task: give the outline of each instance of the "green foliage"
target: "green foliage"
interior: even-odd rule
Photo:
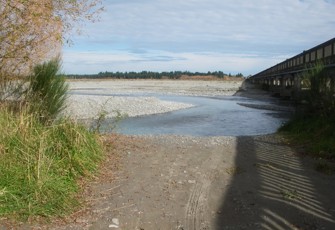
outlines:
[[[59,120],[50,125],[45,125],[33,114],[23,111],[18,114],[3,108],[0,111],[0,125],[2,128],[0,135],[0,216],[10,216],[25,220],[28,218],[40,216],[44,217],[57,216],[61,216],[72,211],[79,203],[75,196],[79,188],[77,182],[80,177],[91,175],[96,169],[99,162],[102,158],[103,153],[101,145],[97,138],[96,134],[89,132],[83,127],[67,120]]]
[[[105,71],[107,72],[101,72],[97,74],[89,75],[68,75],[67,78],[76,78],[74,79],[89,78],[97,79],[101,78],[124,79],[179,79],[183,76],[191,76],[189,77],[198,76],[214,76],[219,79],[221,79],[228,76],[228,75],[221,71],[207,72],[208,73],[199,72],[181,71],[159,72],[146,71],[136,72],[109,72]],[[243,74],[239,73],[236,75],[231,75],[230,73],[230,77],[243,77]]]
[[[243,77],[245,76],[241,73],[239,73],[234,76],[238,77]]]
[[[66,94],[69,87],[66,85],[64,77],[58,75],[60,67],[60,63],[59,59],[55,59],[48,62],[38,65],[34,69],[34,74],[30,77],[29,82],[29,86],[26,97],[32,113],[37,113],[41,121],[46,122],[54,120],[57,116],[65,107]]]
[[[335,171],[335,167],[327,162],[320,160],[314,165],[315,170],[321,173],[329,175],[333,174]]]
[[[107,118],[108,112],[106,109],[107,103],[108,105],[109,100],[106,100],[101,106],[96,115],[97,119],[96,119],[89,125],[89,129],[94,132],[99,133],[109,133],[116,128],[117,124],[122,120],[126,118],[127,118],[127,114],[123,114],[118,110],[113,110],[112,113],[114,114],[113,118]]]
[[[335,76],[331,74],[331,72],[327,71],[321,63],[317,63],[315,67],[303,74],[302,87],[305,89],[301,99],[307,102],[299,108],[300,110],[295,117],[281,128],[280,131],[284,133],[293,142],[304,145],[308,154],[318,157],[327,158],[335,158],[335,80]]]
[[[335,117],[326,119],[322,117],[315,115],[314,116],[308,115],[301,115],[301,113],[278,130],[284,134],[294,143],[305,146],[307,153],[317,157],[328,158],[335,159]]]
[[[302,86],[308,89],[304,95],[303,99],[307,101],[307,112],[316,114],[327,117],[334,115],[335,111],[335,78],[334,74],[325,69],[323,63],[317,63],[314,68],[308,71],[303,74]]]

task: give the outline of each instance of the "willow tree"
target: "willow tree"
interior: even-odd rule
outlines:
[[[59,55],[63,42],[74,29],[81,23],[87,21],[93,21],[102,9],[101,0],[0,0],[0,99],[3,99],[9,95],[17,85],[17,79],[30,73],[35,65]]]

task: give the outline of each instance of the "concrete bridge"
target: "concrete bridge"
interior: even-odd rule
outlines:
[[[261,85],[265,88],[271,91],[275,94],[282,97],[287,97],[292,98],[296,97],[300,93],[302,89],[301,82],[303,73],[310,69],[314,68],[317,63],[322,62],[325,68],[331,71],[335,77],[335,38],[332,39],[314,47],[282,62],[273,66],[250,77],[249,80],[253,83]]]

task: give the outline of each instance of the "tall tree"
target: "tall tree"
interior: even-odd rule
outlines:
[[[66,34],[69,34],[77,25],[86,20],[93,21],[95,17],[102,9],[101,0],[0,0],[0,99],[6,97],[14,81],[19,76],[26,75],[34,68],[32,67],[47,59],[57,56],[60,52],[62,44],[66,38]]]

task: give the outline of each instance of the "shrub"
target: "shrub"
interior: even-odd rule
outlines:
[[[29,85],[26,96],[26,100],[30,108],[31,112],[36,114],[42,122],[46,122],[54,120],[57,116],[65,107],[65,103],[68,87],[63,76],[59,75],[58,74],[60,67],[60,63],[59,59],[54,59],[50,61],[36,66],[33,73],[29,79]]]
[[[302,85],[306,89],[302,95],[302,99],[308,103],[303,104],[301,110],[297,112],[296,116],[279,130],[296,143],[304,145],[306,148],[306,152],[316,157],[329,158],[335,159],[335,81],[335,77],[330,71],[326,70],[322,64],[318,63],[315,67],[304,73]]]
[[[306,108],[309,113],[313,113],[327,117],[332,116],[335,112],[335,76],[333,76],[331,72],[324,68],[324,65],[321,63],[317,63],[314,68],[304,73],[302,82],[304,87],[308,89],[303,99],[307,100],[307,108]]]

